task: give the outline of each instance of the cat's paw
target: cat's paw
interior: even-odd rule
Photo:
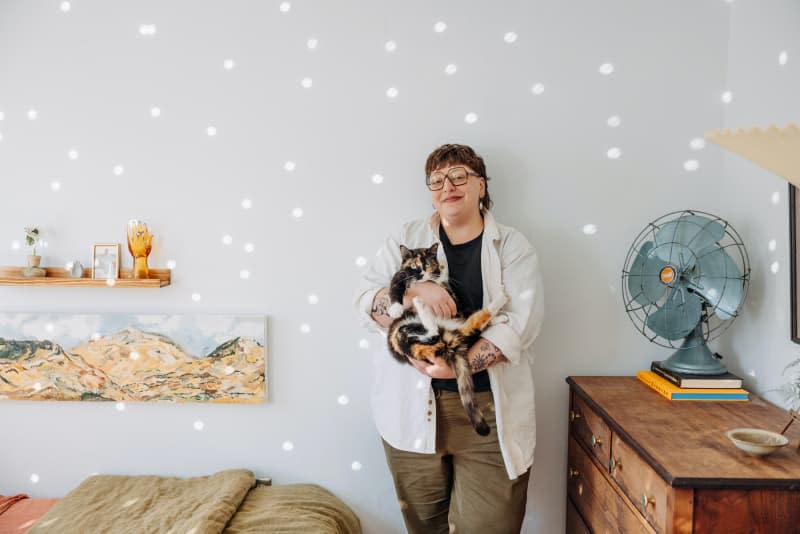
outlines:
[[[393,318],[398,318],[402,315],[403,311],[403,305],[400,303],[394,303],[389,307],[388,312],[389,316]]]

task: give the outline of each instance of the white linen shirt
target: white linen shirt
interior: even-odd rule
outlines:
[[[494,401],[498,437],[502,455],[509,478],[514,480],[532,465],[536,438],[534,394],[532,367],[534,358],[533,343],[539,332],[543,316],[543,289],[536,251],[518,230],[497,223],[489,212],[484,213],[484,231],[481,248],[481,262],[484,306],[505,292],[508,301],[481,335],[499,348],[508,361],[487,367]],[[372,409],[377,428],[384,440],[397,450],[434,454],[436,445],[436,406],[430,378],[409,365],[397,363],[385,346],[374,353],[374,376],[372,392]],[[421,219],[405,224],[399,233],[388,238],[362,280],[356,295],[356,307],[363,325],[372,332],[387,334],[372,318],[371,313],[374,297],[381,288],[387,287],[401,263],[400,244],[410,248],[429,247],[439,240],[440,217],[435,213],[430,219]],[[441,263],[446,264],[444,249],[440,244],[437,255]]]

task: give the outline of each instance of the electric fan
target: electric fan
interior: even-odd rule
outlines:
[[[678,349],[661,365],[673,371],[701,375],[725,374],[726,368],[709,350],[707,342],[719,336],[738,315],[749,287],[750,267],[746,250],[737,232],[725,221],[711,214],[686,210],[667,214],[648,224],[638,235],[627,254],[622,275],[622,284],[626,311],[636,326],[650,341],[661,346]]]

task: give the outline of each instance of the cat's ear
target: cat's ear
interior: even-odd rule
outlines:
[[[402,258],[402,260],[406,260],[410,258],[412,255],[411,251],[408,248],[401,244],[400,247],[401,254]]]
[[[437,255],[439,244],[440,243],[436,242],[427,250],[430,255],[435,257]]]

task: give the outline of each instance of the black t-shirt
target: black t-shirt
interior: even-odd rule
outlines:
[[[445,233],[444,228],[440,226],[439,236],[447,259],[450,286],[456,296],[459,315],[465,318],[483,307],[483,286],[481,266],[481,249],[483,233],[472,240],[463,244],[453,245]],[[488,371],[484,370],[473,375],[474,390],[477,392],[490,390]],[[453,379],[432,379],[432,388],[458,392],[457,380]]]

